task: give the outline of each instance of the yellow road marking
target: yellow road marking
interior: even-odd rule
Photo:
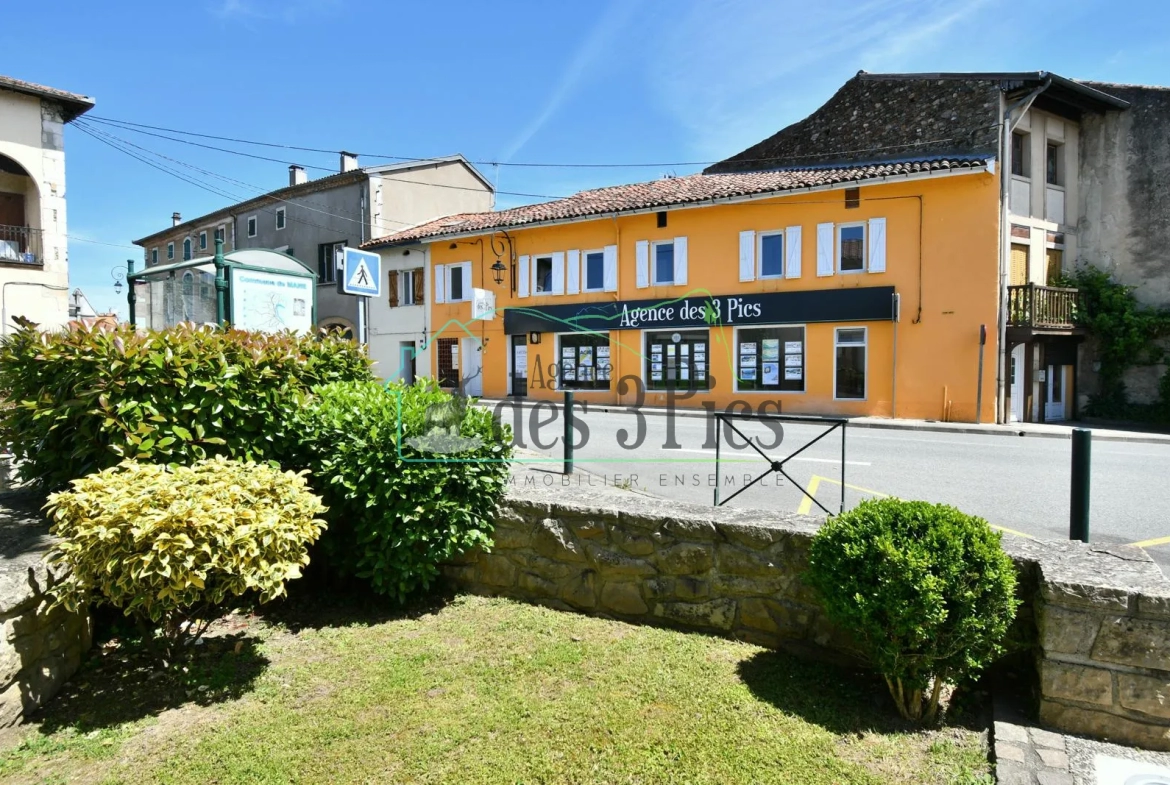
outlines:
[[[1143,548],[1154,547],[1154,546],[1170,544],[1170,536],[1130,543],[1133,546]]]
[[[839,486],[843,483],[839,481],[813,474],[808,490],[797,510],[797,514],[807,514],[811,511],[812,501],[809,495],[815,495],[822,481]],[[890,495],[871,489],[845,483],[846,488],[880,497],[889,497]],[[1022,532],[998,525],[988,524],[994,529],[1027,539],[1037,539],[1032,536]],[[1147,547],[1154,545],[1166,544],[1170,543],[1170,537],[1156,539],[1133,544],[1139,547]]]
[[[820,482],[822,478],[813,474],[807,492],[804,496],[797,510],[797,514],[807,515],[811,510],[813,502],[812,498],[818,490]]]

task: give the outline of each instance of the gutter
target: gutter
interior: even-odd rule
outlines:
[[[996,405],[996,422],[1001,424],[1009,422],[1010,416],[1008,409],[1006,368],[1006,339],[1008,300],[1008,262],[1010,258],[1010,221],[1011,147],[1012,133],[1019,121],[1030,108],[1035,99],[1052,84],[1052,76],[1048,76],[1041,85],[1014,103],[1007,105],[1001,94],[1002,117],[1000,143],[1000,227],[999,260],[999,301],[996,379],[997,388]],[[1010,115],[1022,107],[1018,117],[1013,123]]]

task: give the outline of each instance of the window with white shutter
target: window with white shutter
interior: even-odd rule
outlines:
[[[604,290],[608,292],[616,292],[618,287],[618,250],[616,245],[610,245],[605,247],[603,251],[604,257]]]
[[[822,223],[817,225],[817,273],[818,277],[833,276],[835,267],[834,254],[834,223]]]
[[[755,232],[750,230],[739,232],[739,282],[749,282],[755,280]]]
[[[758,241],[758,276],[762,279],[771,279],[784,277],[784,240],[783,233],[778,231],[759,232]]]
[[[565,252],[566,282],[565,292],[571,295],[578,294],[581,290],[581,252],[578,250],[570,250]]]
[[[801,277],[802,231],[800,226],[792,226],[785,229],[786,247],[786,259],[785,276],[790,279],[796,279]]]
[[[674,239],[674,278],[673,283],[676,285],[687,285],[688,281],[688,241],[686,237],[679,237]]]
[[[636,242],[636,288],[647,288],[650,284],[649,263],[649,242],[644,240]]]
[[[869,259],[868,272],[873,273],[881,273],[886,271],[886,218],[874,218],[869,220]]]
[[[551,293],[555,295],[563,295],[565,292],[565,256],[564,252],[556,252],[552,254],[552,286]]]
[[[530,257],[526,255],[519,256],[517,268],[518,272],[517,293],[518,297],[525,298],[529,296],[529,283]]]
[[[439,304],[447,302],[446,291],[445,278],[447,274],[447,269],[445,265],[435,265],[434,288],[434,299],[435,303]]]

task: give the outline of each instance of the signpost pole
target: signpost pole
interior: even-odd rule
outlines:
[[[357,334],[358,341],[361,346],[368,346],[368,337],[367,333],[368,327],[367,313],[368,301],[369,298],[364,296],[357,296]]]

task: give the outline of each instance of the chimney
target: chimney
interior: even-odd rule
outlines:
[[[359,168],[358,163],[358,158],[357,154],[341,151],[340,156],[340,171],[345,172],[355,170]]]
[[[178,226],[181,222],[181,216],[180,212],[175,211],[172,215],[172,226]]]
[[[307,182],[307,177],[304,167],[295,164],[289,166],[289,186],[294,186]]]

